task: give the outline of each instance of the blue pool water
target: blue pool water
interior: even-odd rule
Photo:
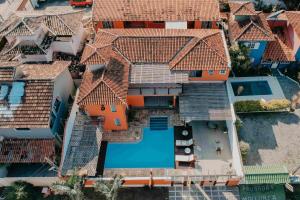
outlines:
[[[268,83],[268,81],[247,81],[243,82],[233,82],[231,83],[234,93],[235,96],[243,96],[260,95],[271,95],[272,93],[271,89]]]
[[[105,161],[104,168],[108,169],[111,168],[174,168],[175,161],[174,150],[174,128],[169,128],[166,130],[150,130],[150,128],[143,128],[143,137],[141,141],[137,143],[108,143]]]

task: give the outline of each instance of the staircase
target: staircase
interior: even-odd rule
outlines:
[[[150,117],[150,130],[167,130],[168,128],[168,117]]]

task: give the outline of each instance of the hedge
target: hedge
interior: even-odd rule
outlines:
[[[272,111],[279,111],[284,110],[290,107],[291,103],[289,100],[283,99],[276,99],[268,101],[260,100],[253,100],[239,101],[234,103],[234,107],[236,112],[253,112]]]

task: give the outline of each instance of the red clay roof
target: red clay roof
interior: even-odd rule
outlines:
[[[293,49],[288,45],[284,43],[284,41],[277,36],[275,36],[275,41],[268,42],[264,55],[262,60],[265,61],[287,61],[295,61],[295,58],[293,53]]]
[[[256,15],[256,12],[254,6],[252,2],[245,2],[235,1],[231,1],[233,2],[229,2],[229,4],[230,10],[233,15],[238,15],[240,16],[245,15],[247,16]]]
[[[288,20],[288,21],[294,29],[300,39],[300,11],[286,11],[283,13],[285,13]]]
[[[96,36],[94,43],[87,45],[83,53],[81,63],[89,65],[93,65],[98,64],[107,65],[106,70],[100,70],[97,72],[86,72],[80,89],[79,104],[84,105],[94,103],[100,104],[125,103],[128,86],[128,74],[130,69],[130,65],[139,64],[150,64],[162,66],[158,64],[167,64],[171,70],[185,71],[192,70],[227,70],[229,63],[227,55],[224,38],[220,30],[181,30],[175,29],[171,30],[159,29],[107,29],[105,30],[100,30]],[[121,75],[115,78],[108,73],[109,69],[114,71],[121,70]]]
[[[240,21],[235,19],[232,15],[229,20],[229,34],[231,41],[272,41],[274,40],[271,29],[270,28],[266,20],[266,18],[264,14],[260,12],[256,16],[252,16],[246,19]]]
[[[146,0],[95,0],[93,7],[93,20],[96,21],[193,21],[197,20],[204,21],[218,21],[220,16],[219,6],[219,2],[216,0],[150,0],[152,1]]]
[[[2,141],[0,141],[0,163],[46,163],[45,157],[46,157],[51,160],[54,161],[55,153],[55,140],[53,139],[5,139]]]

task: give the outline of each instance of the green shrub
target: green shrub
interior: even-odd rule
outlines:
[[[268,111],[278,111],[286,109],[290,107],[291,103],[289,100],[283,99],[276,99],[268,101],[260,100],[255,100],[239,101],[234,103],[234,107],[236,112],[249,112]]]
[[[250,150],[250,146],[249,143],[242,141],[240,143],[240,150],[243,162],[245,162],[247,158],[248,154]]]

